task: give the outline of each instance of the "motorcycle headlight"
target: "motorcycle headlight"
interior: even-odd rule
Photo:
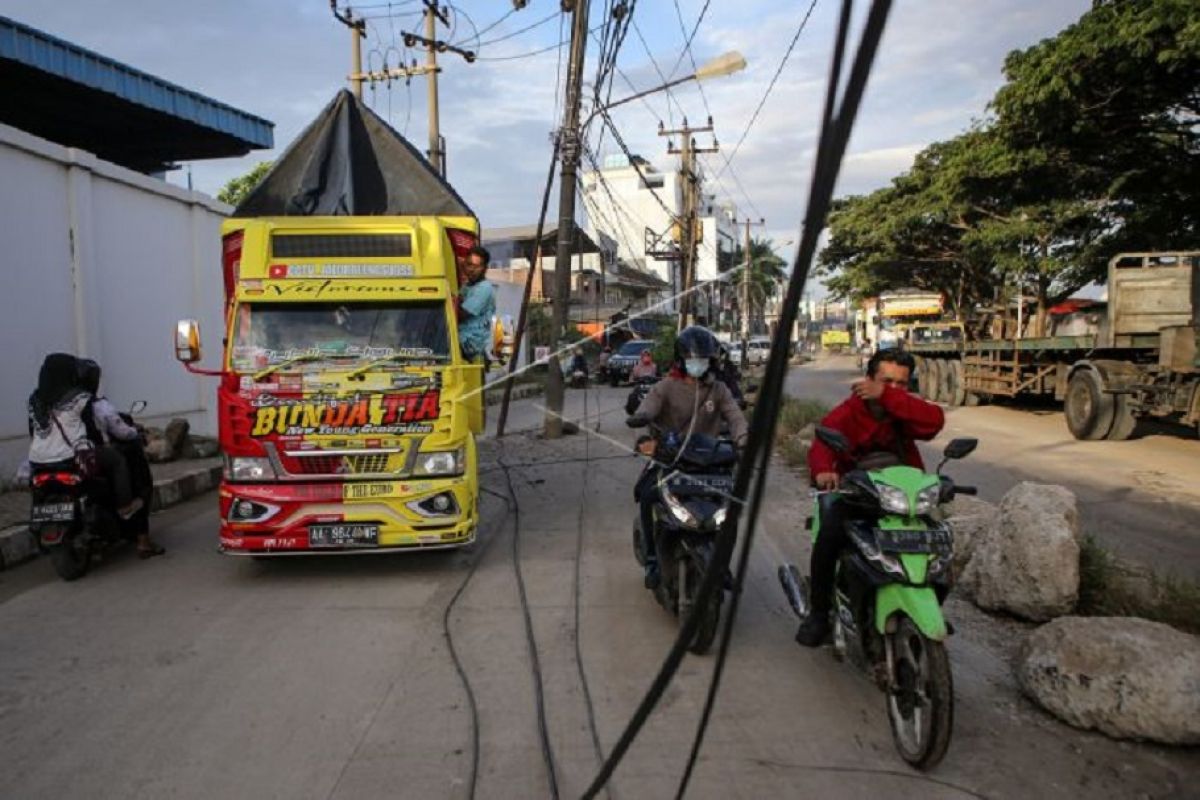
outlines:
[[[725,520],[727,515],[727,509],[723,506],[714,513],[712,519],[715,527],[719,528],[723,526]]]
[[[699,528],[699,522],[689,509],[672,494],[664,483],[661,487],[661,494],[670,512],[677,522],[687,527],[695,528]]]
[[[929,514],[933,512],[938,506],[941,494],[941,484],[935,484],[921,490],[917,493],[914,513],[920,515]]]
[[[272,480],[276,478],[276,473],[268,458],[262,457],[234,457],[228,459],[226,465],[226,478],[233,481],[249,481]]]
[[[879,497],[881,508],[885,511],[898,514],[908,515],[910,511],[908,498],[906,493],[898,488],[881,484],[876,484],[876,488]]]
[[[874,540],[862,535],[852,528],[849,533],[860,552],[867,560],[887,573],[906,580],[907,574],[901,562],[894,556],[882,552]]]
[[[459,474],[462,470],[462,464],[464,456],[463,447],[450,451],[439,451],[419,454],[415,465],[414,474],[422,476],[443,476]]]

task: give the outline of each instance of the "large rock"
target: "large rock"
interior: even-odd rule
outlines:
[[[1033,621],[1045,621],[1070,613],[1076,605],[1079,583],[1079,553],[1078,515],[1073,493],[1061,486],[1023,482],[1014,487],[1000,502],[997,524],[975,529],[977,539],[962,576],[963,590],[982,608],[1010,613]]]
[[[174,418],[168,424],[164,432],[164,438],[168,443],[173,454],[177,456],[179,455],[188,436],[190,425],[186,419],[178,418]]]
[[[998,509],[996,505],[970,496],[960,496],[946,506],[943,517],[954,533],[954,558],[953,573],[957,589],[962,593],[971,596],[971,587],[962,580],[966,567],[973,556],[980,541],[990,537],[998,524]]]
[[[1166,625],[1135,618],[1094,618],[1064,617],[1036,629],[1021,648],[1016,677],[1025,693],[1048,711],[1074,727],[1098,730],[1112,737],[1150,740],[1172,744],[1200,744],[1200,637],[1182,633]]]

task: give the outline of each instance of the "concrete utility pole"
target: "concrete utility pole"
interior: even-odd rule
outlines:
[[[429,131],[429,147],[426,153],[430,163],[439,174],[445,177],[446,170],[444,141],[440,133],[439,98],[437,76],[440,69],[437,62],[437,52],[450,52],[460,55],[469,63],[475,62],[476,53],[436,39],[436,24],[438,20],[448,26],[449,21],[444,9],[440,9],[434,0],[424,0],[425,36],[409,32],[402,32],[405,46],[410,48],[420,44],[426,49],[426,64],[418,65],[415,60],[410,64],[390,68],[385,64],[382,70],[363,72],[360,38],[366,38],[366,22],[364,18],[354,19],[352,9],[348,8],[344,13],[337,12],[336,0],[329,0],[335,17],[352,30],[352,72],[348,77],[356,98],[362,100],[363,83],[389,82],[402,78],[406,80],[423,75],[427,76]]]
[[[438,17],[448,25],[445,15],[440,12],[435,2],[425,0],[425,12],[426,64],[428,103],[429,148],[427,154],[430,162],[439,175],[445,175],[443,162],[444,152],[440,132],[438,80],[437,49],[434,45],[436,38],[436,22]]]
[[[765,224],[765,220],[760,218],[757,222],[753,222],[748,218],[741,223],[745,225],[744,253],[745,261],[741,277],[742,295],[742,309],[740,330],[742,343],[741,354],[741,367],[745,368],[748,363],[748,342],[750,334],[750,290],[751,286],[750,279],[752,263],[751,252],[751,226],[760,226]]]
[[[683,202],[684,208],[679,221],[681,228],[681,293],[679,299],[679,314],[678,329],[682,329],[692,322],[692,303],[691,290],[695,282],[697,247],[700,238],[698,213],[700,197],[701,181],[697,171],[695,158],[697,154],[719,152],[715,139],[711,148],[698,148],[692,134],[713,131],[711,116],[704,127],[691,128],[684,117],[682,128],[671,130],[660,128],[658,135],[672,137],[678,134],[681,138],[681,147],[676,151],[673,139],[668,143],[668,154],[680,154],[681,161],[679,174],[683,183]]]
[[[330,0],[331,11],[336,19],[350,29],[351,35],[351,72],[348,77],[353,93],[358,100],[362,101],[362,85],[365,79],[362,69],[361,39],[366,38],[366,20],[353,18],[353,10],[348,7],[344,14],[337,11],[337,0]]]
[[[569,318],[568,311],[570,295],[572,249],[576,246],[576,230],[574,222],[577,182],[576,178],[580,147],[579,138],[579,114],[582,89],[582,75],[588,34],[589,0],[576,0],[573,11],[571,49],[566,87],[565,116],[560,138],[560,198],[556,248],[551,350],[546,391],[546,411],[543,436],[547,439],[561,438],[563,429],[562,416],[564,405],[564,380],[558,354]]]

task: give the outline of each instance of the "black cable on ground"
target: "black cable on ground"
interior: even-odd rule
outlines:
[[[542,753],[546,763],[551,798],[556,800],[560,797],[554,753],[550,739],[545,709],[544,685],[540,661],[520,558],[520,506],[512,480],[510,468],[498,454],[497,460],[504,472],[512,504],[514,523],[511,552],[522,610],[534,684],[539,736]]]
[[[874,0],[870,8],[845,89],[839,100],[838,93],[851,14],[851,0],[844,0],[822,121],[816,165],[798,248],[777,332],[775,336],[760,398],[767,398],[770,402],[756,406],[754,432],[764,434],[763,447],[751,450],[756,478],[746,516],[745,535],[740,552],[729,611],[724,623],[721,640],[705,704],[677,795],[683,797],[695,767],[719,689],[746,574],[766,481],[766,475],[779,406],[787,365],[788,333],[793,327],[820,235],[824,227],[839,169],[891,6],[891,0]]]
[[[801,238],[766,373],[744,454],[735,476],[733,499],[715,543],[714,555],[699,588],[695,604],[652,683],[600,771],[583,795],[591,799],[607,783],[673,678],[699,626],[700,617],[720,585],[733,553],[743,504],[737,501],[747,498],[756,475],[759,479],[749,511],[745,550],[747,554],[765,482],[761,477],[766,465],[779,408],[777,400],[781,393],[786,369],[788,333],[793,326],[813,255],[825,220],[840,163],[890,5],[890,0],[874,0],[842,102],[834,110],[849,19],[850,0],[844,0],[835,62],[833,66],[813,181]],[[682,795],[700,746],[716,692],[740,591],[736,583],[705,713],[694,744],[692,756],[680,787]],[[739,566],[743,580],[746,558]]]
[[[589,731],[598,765],[604,764],[604,756],[595,717],[595,710],[581,650],[581,565],[583,553],[583,523],[586,505],[588,482],[585,478],[581,483],[580,497],[577,521],[576,548],[574,562],[573,592],[574,600],[574,648],[576,665],[587,713]],[[584,457],[583,461],[585,473],[590,462],[590,436],[584,433]],[[597,421],[596,430],[599,431],[601,415],[597,401]],[[587,397],[585,393],[585,402],[584,425],[587,424]]]

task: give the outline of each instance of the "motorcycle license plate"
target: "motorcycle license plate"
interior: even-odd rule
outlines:
[[[949,532],[940,528],[931,530],[877,530],[876,541],[881,550],[888,553],[936,553],[943,554],[951,552],[953,542]]]
[[[309,546],[315,548],[324,547],[328,548],[347,547],[372,547],[378,545],[378,533],[379,529],[377,525],[349,524],[331,524],[309,526]]]
[[[68,522],[74,520],[74,504],[70,502],[35,505],[32,509],[31,520],[34,523],[57,522]]]

